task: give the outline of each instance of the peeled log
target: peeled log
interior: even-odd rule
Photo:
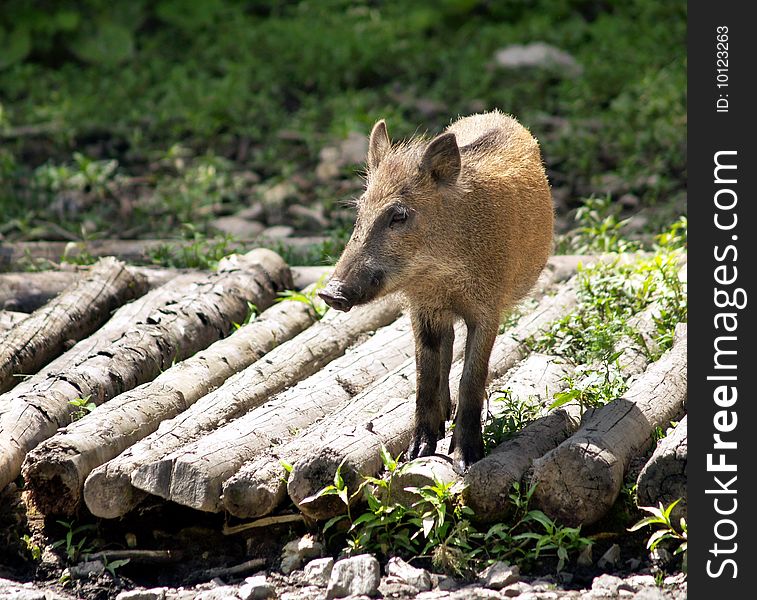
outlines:
[[[668,435],[660,441],[648,462],[642,470],[637,481],[637,505],[642,506],[652,506],[657,507],[661,502],[665,507],[680,498],[671,515],[674,522],[677,526],[681,517],[687,518],[687,416],[685,416]]]
[[[278,395],[259,407],[193,443],[186,445],[159,461],[139,467],[132,476],[133,481],[139,480],[140,488],[178,503],[200,510],[217,512],[223,509],[221,501],[222,483],[237,471],[242,464],[267,450],[274,442],[283,443],[292,438],[296,433],[329,414],[339,404],[347,402],[373,382],[414,355],[414,344],[409,318],[404,318],[379,330],[368,340],[358,345],[324,369]]]
[[[166,239],[145,239],[135,240],[103,239],[75,242],[43,241],[0,243],[0,271],[8,271],[23,260],[42,259],[57,263],[64,257],[71,259],[85,255],[96,257],[112,256],[129,263],[152,264],[151,254],[161,248],[189,248],[194,242],[188,240]],[[208,239],[209,244],[220,240],[232,251],[243,252],[248,248],[262,245],[288,251],[292,254],[305,254],[329,239],[320,235],[309,237],[292,237],[273,240],[261,237],[247,241],[235,241]]]
[[[0,310],[0,334],[1,334],[11,328],[19,322],[29,316],[27,313],[4,310]]]
[[[601,408],[570,438],[543,457],[535,461],[532,483],[536,484],[533,502],[551,517],[569,526],[594,523],[608,511],[617,498],[630,460],[651,445],[655,428],[667,426],[670,421],[682,416],[687,393],[686,324],[676,327],[676,340],[672,349],[667,352],[642,375],[624,395]]]
[[[17,476],[26,453],[40,442],[56,433],[57,429],[69,424],[75,408],[69,401],[84,397],[98,405],[142,383],[152,380],[176,360],[182,360],[228,334],[233,328],[233,322],[243,322],[248,312],[248,303],[252,302],[262,309],[272,304],[278,291],[291,286],[291,276],[288,267],[280,257],[271,251],[259,249],[250,253],[233,268],[208,275],[201,280],[176,291],[167,303],[151,311],[145,320],[124,329],[122,322],[116,327],[122,334],[107,346],[84,342],[82,348],[97,347],[91,354],[74,353],[76,360],[71,364],[62,364],[58,371],[47,370],[45,375],[0,397],[0,488]]]
[[[405,398],[397,396],[374,417],[364,420],[353,427],[329,431],[316,450],[304,456],[294,464],[294,468],[290,474],[287,489],[290,497],[304,514],[315,519],[325,519],[341,513],[345,507],[337,497],[326,495],[315,498],[316,493],[331,483],[338,466],[349,489],[356,489],[362,476],[378,474],[382,467],[380,452],[383,445],[393,457],[406,449],[412,434],[415,407],[413,395]],[[489,377],[500,377],[527,353],[524,341],[570,311],[576,302],[575,283],[570,281],[556,296],[544,298],[533,312],[523,316],[512,330],[496,337],[489,365]],[[450,375],[452,390],[456,390],[463,367],[462,360],[453,364]],[[457,400],[457,393],[452,392],[453,409]],[[386,395],[390,397],[395,393],[390,389],[385,389]]]
[[[275,305],[225,339],[221,339],[206,349],[164,371],[156,379],[117,396],[43,442],[28,454],[21,470],[35,506],[44,514],[73,514],[78,507],[85,479],[92,470],[113,458],[127,448],[156,430],[161,421],[174,417],[221,384],[230,376],[247,367],[277,345],[290,339],[315,322],[315,313],[307,304],[295,301],[285,301]]]
[[[185,411],[172,419],[163,422],[155,432],[135,444],[116,458],[92,471],[85,483],[84,496],[88,509],[97,516],[111,518],[121,516],[133,508],[145,495],[135,489],[137,481],[131,481],[132,473],[142,465],[153,463],[173,451],[225,423],[264,403],[270,396],[314,373],[339,356],[361,336],[397,319],[401,309],[395,297],[387,297],[373,304],[355,309],[347,313],[328,312],[324,318],[297,336],[274,349],[262,360],[232,377],[222,386],[204,397]]]
[[[412,394],[415,389],[415,364],[412,360],[391,373],[351,401],[348,406],[340,406],[330,415],[290,442],[273,448],[270,456],[261,457],[246,464],[223,485],[223,500],[226,510],[236,516],[243,518],[262,516],[271,513],[286,496],[287,486],[280,460],[293,464],[309,453],[318,451],[334,430],[368,421],[395,397],[412,404]],[[540,326],[568,310],[577,301],[573,284],[566,284],[565,288],[555,297],[543,298],[537,307],[519,319],[515,331],[508,331],[499,336],[490,360],[490,372],[503,374],[523,355],[524,349],[512,335],[526,337],[536,331]],[[535,294],[541,294],[553,283],[560,281],[574,273],[579,261],[555,261],[551,260],[536,287]],[[453,380],[452,395],[457,393],[457,380]],[[407,420],[406,426],[412,426],[412,414]],[[455,356],[462,355],[459,347]]]
[[[121,262],[111,258],[104,258],[99,261],[86,277],[74,283],[53,300],[11,328],[0,336],[0,393],[9,390],[18,382],[17,375],[34,373],[66,349],[66,345],[86,337],[109,319],[113,310],[146,292],[147,288],[144,278],[132,275]]]

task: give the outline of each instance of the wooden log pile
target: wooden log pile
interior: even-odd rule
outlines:
[[[44,514],[73,514],[84,506],[97,517],[114,518],[125,515],[149,495],[208,512],[225,511],[243,519],[271,514],[288,496],[307,517],[324,520],[345,509],[336,496],[317,496],[339,469],[348,487],[355,490],[363,476],[380,474],[382,446],[395,456],[407,449],[414,413],[415,371],[413,334],[398,298],[390,297],[346,313],[328,312],[319,320],[316,301],[276,301],[278,291],[301,288],[322,278],[327,268],[289,268],[279,256],[269,250],[259,250],[221,262],[216,273],[132,267],[106,257],[93,267],[59,271],[47,278],[0,273],[0,307],[0,337],[14,342],[0,345],[0,461],[0,489],[22,472],[31,501]],[[652,305],[629,322],[635,332],[615,348],[624,377],[635,376],[627,393],[601,409],[585,412],[576,404],[548,410],[555,393],[563,389],[577,367],[556,356],[529,353],[529,340],[576,307],[576,267],[600,258],[568,256],[551,259],[532,297],[519,308],[517,322],[497,337],[490,362],[490,396],[506,389],[514,400],[529,400],[541,406],[540,416],[501,444],[463,476],[453,470],[447,454],[449,435],[440,441],[437,456],[415,460],[392,488],[397,493],[435,481],[464,481],[464,497],[479,519],[490,521],[507,517],[509,493],[515,481],[538,483],[533,499],[546,513],[568,524],[592,523],[602,516],[617,495],[631,457],[651,447],[653,430],[683,416],[686,396],[685,327],[680,329],[674,347],[650,367],[648,363],[658,306]],[[639,504],[670,503],[685,491],[686,419],[660,444],[638,480]],[[450,376],[453,406],[457,398],[465,334],[459,325]],[[65,323],[50,330],[49,343],[39,343],[31,333],[49,321]],[[490,400],[483,418],[502,417],[506,404]],[[126,295],[117,297],[109,282],[123,278]],[[84,298],[102,305],[77,312]],[[82,292],[97,284],[109,293]],[[250,303],[260,313],[247,322]]]

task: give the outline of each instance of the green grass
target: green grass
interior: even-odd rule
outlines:
[[[171,233],[187,222],[203,230],[215,211],[230,212],[260,199],[260,187],[248,174],[255,173],[264,184],[300,174],[312,182],[320,148],[353,130],[366,135],[375,119],[386,117],[393,138],[407,137],[419,130],[437,131],[458,115],[496,107],[516,115],[539,137],[554,185],[571,189],[571,203],[591,189],[602,195],[601,176],[612,173],[646,205],[662,205],[685,190],[686,72],[686,2],[557,0],[487,2],[472,0],[357,2],[245,2],[237,1],[124,3],[115,11],[99,0],[82,3],[11,0],[0,21],[0,53],[15,44],[0,67],[0,190],[1,233],[10,239],[32,236],[39,222],[52,221],[74,236],[153,235]],[[550,70],[515,72],[496,69],[491,61],[495,51],[507,45],[539,40],[570,52],[583,67],[583,75],[570,79]],[[353,187],[319,183],[301,192],[304,204],[321,200],[329,213],[360,187],[357,178]],[[433,101],[440,108],[429,115],[418,100]],[[340,227],[352,224],[335,213],[327,215]],[[544,120],[545,115],[562,119],[557,127]],[[31,50],[23,58],[25,30]],[[18,134],[26,128],[38,129],[36,134]]]

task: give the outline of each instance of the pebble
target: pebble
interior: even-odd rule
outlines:
[[[496,52],[494,58],[496,64],[501,67],[509,69],[534,68],[556,69],[562,76],[573,77],[580,76],[584,68],[568,53],[543,42],[535,42],[524,45],[514,44],[501,49]]]
[[[265,575],[257,575],[245,578],[245,583],[240,586],[238,593],[241,600],[264,600],[275,596],[275,587],[269,582],[268,582]]]
[[[330,557],[314,559],[304,566],[304,577],[308,584],[319,587],[327,587],[334,564],[334,559]]]
[[[597,563],[597,566],[602,570],[607,570],[618,563],[621,553],[619,544],[613,544],[602,556]]]
[[[166,588],[151,588],[153,589],[135,590],[125,591],[121,592],[117,595],[116,600],[164,600],[166,593]]]
[[[210,590],[202,591],[195,595],[195,600],[239,600],[239,597],[237,593],[237,589],[233,586],[224,585]]]
[[[326,593],[326,598],[340,598],[352,595],[365,595],[372,596],[377,593],[380,582],[380,564],[374,556],[368,554],[364,554],[335,561],[331,574]]]
[[[316,541],[314,536],[309,534],[294,540],[286,544],[282,551],[281,570],[284,574],[288,574],[302,566],[305,561],[314,558],[320,557],[323,552],[323,547],[321,543]]]
[[[389,560],[385,568],[386,573],[397,578],[421,591],[428,591],[432,588],[430,574],[424,569],[414,567],[398,557],[394,557]]]
[[[506,586],[519,580],[519,570],[518,566],[511,566],[501,561],[497,561],[492,564],[481,572],[479,576],[483,584],[492,589],[498,590]]]

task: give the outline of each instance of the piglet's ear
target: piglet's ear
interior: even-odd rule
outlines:
[[[370,134],[367,161],[369,170],[375,170],[391,147],[391,143],[389,138],[385,121],[382,119],[375,124]]]
[[[452,184],[456,181],[459,175],[461,167],[461,160],[459,150],[454,133],[444,133],[433,139],[429,144],[424,154],[420,165],[421,169],[429,173],[434,179],[438,183],[442,185]]]

